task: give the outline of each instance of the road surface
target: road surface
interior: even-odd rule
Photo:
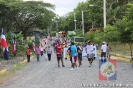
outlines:
[[[36,58],[32,59],[30,63],[28,63],[26,67],[23,68],[23,69],[16,72],[14,77],[13,77],[9,80],[1,85],[0,88],[108,88],[133,88],[133,68],[131,67],[131,63],[122,62],[118,61],[117,70],[117,81],[100,81],[98,78],[98,70],[99,62],[98,58],[94,61],[91,67],[90,68],[86,58],[84,58],[82,62],[82,66],[72,72],[70,69],[71,64],[69,60],[64,60],[65,66],[66,67],[58,67],[55,53],[52,54],[52,60],[50,61],[46,61],[43,56],[40,58],[40,62],[37,62]],[[121,86],[125,86],[126,87],[121,87]],[[118,87],[115,86],[119,85],[118,86]]]

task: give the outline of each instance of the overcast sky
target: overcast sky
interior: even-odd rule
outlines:
[[[57,15],[62,16],[68,13],[68,12],[72,12],[74,8],[76,8],[79,2],[83,2],[81,1],[85,2],[87,0],[40,0],[42,1],[50,3],[55,5],[55,11],[54,11]],[[35,1],[40,1],[38,0],[32,0]],[[26,1],[28,0],[24,0]]]

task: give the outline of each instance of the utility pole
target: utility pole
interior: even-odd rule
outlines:
[[[106,28],[106,0],[103,0],[103,4],[104,2],[103,7],[103,12],[104,16],[103,14],[104,22],[104,28]]]
[[[82,33],[84,36],[84,11],[82,9]]]

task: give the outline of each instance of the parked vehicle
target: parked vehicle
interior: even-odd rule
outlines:
[[[70,40],[76,44],[84,44],[85,40],[84,41],[84,37],[80,37],[76,36],[74,37]]]
[[[84,44],[85,40],[84,41],[84,37],[80,37],[77,35],[76,34],[74,31],[68,31],[67,33],[67,37],[68,39],[76,44]]]

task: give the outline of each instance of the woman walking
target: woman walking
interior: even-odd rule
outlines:
[[[39,47],[39,44],[36,48],[36,51],[37,63],[40,59],[40,55],[41,51]]]
[[[46,50],[49,62],[50,61],[51,61],[52,49],[51,50],[50,46],[48,46],[47,50]]]
[[[43,51],[43,55],[45,60],[47,61],[48,57],[46,52],[47,48],[46,46],[45,49]]]
[[[40,48],[41,52],[41,56],[43,56],[43,45],[41,43]]]

